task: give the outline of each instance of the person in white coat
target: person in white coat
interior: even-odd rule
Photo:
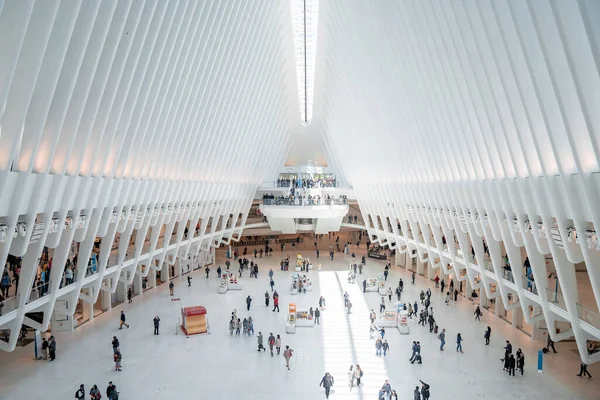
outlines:
[[[349,386],[352,387],[354,386],[354,379],[355,377],[354,372],[353,365],[350,365],[349,371],[348,372]]]

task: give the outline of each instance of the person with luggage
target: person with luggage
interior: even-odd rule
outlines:
[[[286,366],[289,371],[290,369],[290,360],[293,355],[293,349],[292,349],[288,346],[286,346],[286,348],[283,353],[284,358],[286,362]]]

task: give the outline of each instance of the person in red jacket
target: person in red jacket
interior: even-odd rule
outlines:
[[[276,308],[278,313],[279,311],[279,296],[276,291],[275,293],[274,291],[273,297],[274,305],[273,312],[274,312]]]

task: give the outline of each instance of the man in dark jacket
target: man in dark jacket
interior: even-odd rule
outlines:
[[[157,316],[155,316],[153,320],[154,328],[154,335],[159,335],[159,330],[160,318]]]
[[[116,386],[114,385],[112,381],[110,381],[106,391],[107,398],[110,400],[118,400],[118,394]]]
[[[113,356],[116,353],[117,349],[120,345],[119,341],[116,336],[113,336],[112,344],[113,352]]]
[[[420,381],[422,385],[421,389],[421,393],[423,400],[428,400],[430,396],[430,385],[429,385],[422,381]]]
[[[56,344],[54,336],[52,336],[51,335],[50,340],[48,347],[50,356],[50,360],[48,361],[54,361],[56,357]]]
[[[324,386],[325,390],[326,399],[330,398],[329,397],[331,386],[333,385],[334,381],[333,376],[330,375],[329,372],[326,372],[322,379],[321,383],[320,381],[320,386]]]

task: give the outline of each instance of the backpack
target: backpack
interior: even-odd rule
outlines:
[[[361,370],[359,376],[360,374],[361,379],[363,376],[363,371]]]
[[[441,339],[441,335],[440,333],[437,337],[440,341]]]

